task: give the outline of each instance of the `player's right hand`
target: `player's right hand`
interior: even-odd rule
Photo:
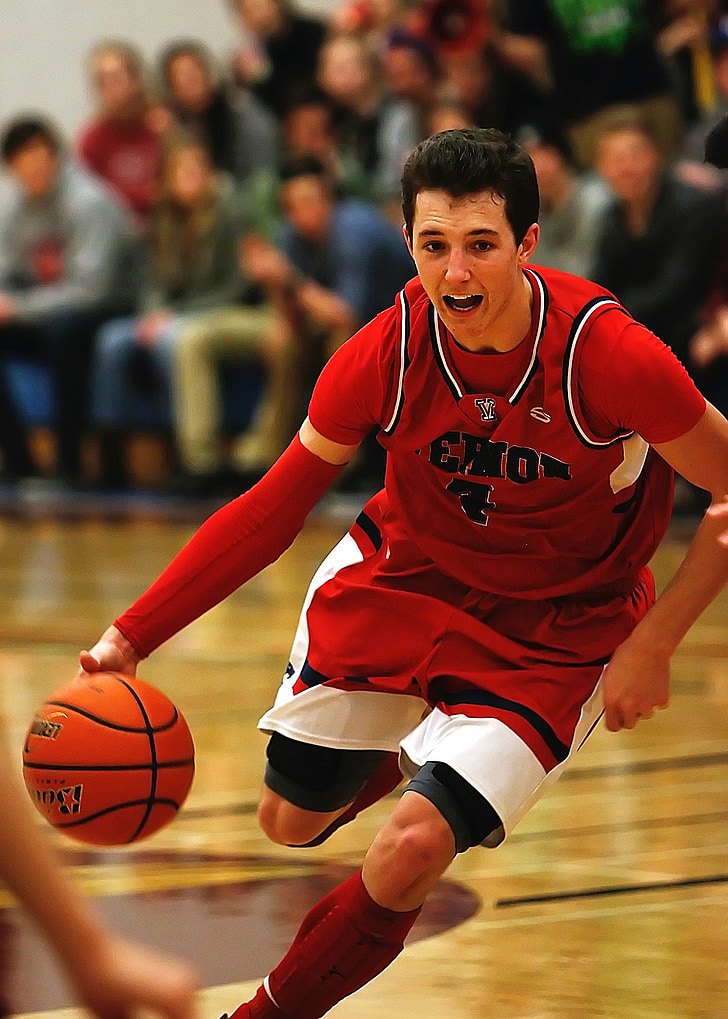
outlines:
[[[105,632],[97,643],[89,650],[82,650],[79,654],[79,661],[80,669],[77,678],[83,678],[91,674],[108,671],[120,672],[126,675],[135,675],[139,657],[131,644],[115,626],[111,626]]]

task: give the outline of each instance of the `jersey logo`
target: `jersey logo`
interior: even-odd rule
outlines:
[[[543,407],[537,406],[530,409],[530,416],[539,421],[545,423],[550,423],[551,417],[544,409]]]
[[[481,419],[485,422],[496,420],[495,405],[495,400],[491,398],[478,398],[473,401],[480,411],[481,415]]]

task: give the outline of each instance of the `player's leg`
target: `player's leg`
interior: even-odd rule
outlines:
[[[362,870],[327,895],[306,916],[286,956],[266,978],[253,1000],[239,1007],[234,1019],[316,1019],[376,976],[398,956],[428,894],[458,852],[464,852],[502,827],[500,818],[481,794],[448,765],[437,762],[425,765],[406,790],[366,854]],[[280,806],[279,820],[299,826],[299,839],[312,833],[306,811],[290,803]],[[290,837],[291,829],[286,829],[281,842]],[[283,797],[268,789],[271,799]]]
[[[265,787],[261,803],[261,824],[277,842],[303,845],[324,836],[363,805],[387,791],[400,780],[391,764],[404,736],[419,724],[429,710],[413,677],[448,617],[441,602],[412,593],[380,590],[370,595],[370,569],[381,547],[376,523],[363,513],[364,520],[335,549],[320,568],[308,592],[285,680],[274,705],[258,725],[274,735],[269,745]],[[400,953],[427,892],[453,858],[457,838],[432,799],[413,793],[397,805],[367,864],[371,873],[392,865],[392,873],[378,900],[360,871],[317,904],[305,918],[288,953],[268,977],[252,1001],[240,1007],[235,1017],[316,1019],[379,973]]]
[[[403,741],[407,770],[414,775],[398,804],[369,849],[360,873],[333,891],[307,915],[287,955],[268,977],[252,1001],[240,1007],[234,1019],[319,1019],[337,1002],[373,978],[397,957],[428,893],[456,854],[476,845],[497,846],[532,804],[545,792],[594,726],[602,713],[598,666],[583,670],[584,699],[575,712],[573,728],[560,760],[545,761],[542,724],[531,732],[518,710],[501,717],[455,715],[436,709]]]
[[[361,811],[385,796],[400,784],[402,776],[398,766],[398,754],[392,752],[363,750],[357,751],[333,749],[299,741],[274,733],[268,744],[266,775],[259,806],[259,822],[263,830],[273,842],[291,846],[309,846],[321,844],[338,828],[352,820]]]
[[[283,845],[318,845],[360,812],[392,791],[403,780],[397,762],[401,739],[417,725],[429,709],[412,680],[413,666],[431,646],[433,631],[426,614],[442,616],[440,603],[422,607],[422,598],[401,608],[396,599],[377,592],[375,599],[368,596],[370,566],[380,548],[377,525],[364,511],[354,528],[335,547],[316,572],[304,602],[287,669],[273,707],[260,719],[259,728],[272,735],[268,745],[266,775],[259,813],[261,825],[272,840]],[[394,676],[391,687],[376,681],[395,656],[401,660],[402,677]],[[374,645],[370,635],[378,634]]]

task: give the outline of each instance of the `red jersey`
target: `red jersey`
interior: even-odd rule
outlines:
[[[416,278],[399,294],[396,303],[343,345],[325,368],[315,390],[309,412],[313,427],[335,442],[355,443],[376,426],[388,456],[385,489],[380,498],[387,540],[412,542],[443,572],[476,589],[530,600],[601,590],[630,591],[664,535],[672,508],[673,470],[648,445],[682,436],[702,417],[706,403],[669,349],[633,319],[611,294],[584,280],[554,270],[526,268],[534,296],[531,332],[515,351],[500,355],[470,354],[457,347]]]
[[[156,198],[161,158],[162,143],[158,134],[142,121],[127,122],[98,119],[85,128],[78,142],[79,153],[84,163],[97,175],[105,180],[128,204],[133,211],[143,220],[148,218]]]

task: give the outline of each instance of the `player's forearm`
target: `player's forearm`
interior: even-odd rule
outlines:
[[[728,583],[728,496],[720,500],[714,500],[704,517],[689,547],[682,564],[658,599],[633,632],[632,639],[667,657],[671,655],[700,615]]]
[[[344,465],[328,463],[309,451],[297,436],[280,459],[254,488],[220,509],[207,520],[161,575],[130,609],[115,621],[116,626],[142,658],[188,624],[218,603],[280,556],[299,533],[308,514]]]

